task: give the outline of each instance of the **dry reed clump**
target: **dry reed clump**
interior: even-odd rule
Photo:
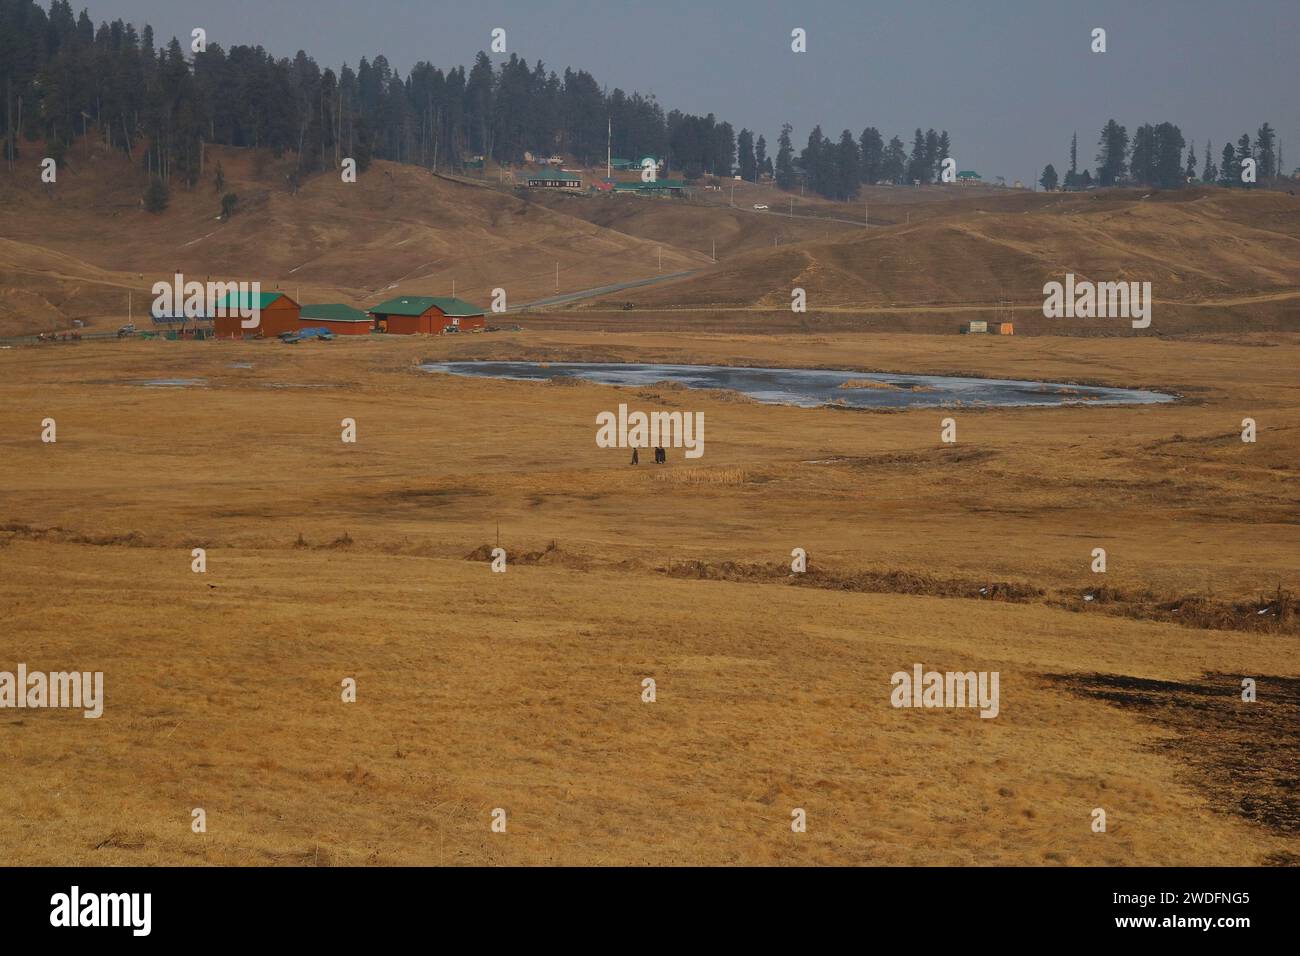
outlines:
[[[1173,599],[1164,599],[1150,592],[1125,592],[1114,588],[1102,587],[1091,589],[1081,596],[1055,598],[1046,602],[1051,606],[1080,611],[1092,606],[1106,607],[1108,611],[1130,618],[1170,622],[1193,628],[1279,633],[1293,633],[1300,630],[1300,599],[1279,586],[1273,595],[1262,595],[1255,601],[1229,601],[1198,594],[1183,595]]]
[[[93,535],[58,527],[42,528],[20,522],[11,522],[0,526],[0,533],[8,534],[14,538],[99,546],[150,547],[148,540],[138,530],[120,534]]]
[[[656,481],[679,485],[694,485],[698,484],[719,485],[739,485],[745,483],[748,477],[746,470],[742,468],[685,468],[657,472],[654,476]]]
[[[555,540],[551,540],[543,550],[537,551],[515,553],[508,547],[501,545],[506,551],[509,564],[522,566],[533,565],[556,566],[580,570],[590,570],[594,564],[592,559],[584,555],[562,550]],[[490,544],[483,544],[464,556],[466,561],[492,561],[495,546]]]
[[[1021,583],[995,582],[983,584],[969,580],[946,579],[931,575],[899,570],[844,570],[809,567],[805,573],[794,574],[786,563],[751,563],[726,560],[718,562],[689,560],[676,562],[658,570],[672,577],[753,582],[780,581],[800,586],[850,592],[908,594],[943,597],[959,597],[1017,603],[1026,603],[1041,598],[1044,593],[1041,589]]]

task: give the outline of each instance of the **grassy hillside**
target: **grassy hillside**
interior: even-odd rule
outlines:
[[[344,301],[364,307],[396,294],[452,294],[488,306],[494,287],[506,288],[509,305],[555,294],[558,262],[560,291],[574,291],[657,274],[677,271],[705,264],[708,258],[592,224],[494,190],[448,181],[416,167],[378,162],[350,185],[335,174],[313,175],[296,191],[291,187],[292,159],[277,160],[265,151],[209,148],[205,181],[194,189],[172,188],[170,207],[159,216],[144,212],[140,200],[147,177],[121,155],[83,144],[69,153],[55,185],[43,186],[32,166],[0,177],[0,289],[0,334],[39,331],[59,320],[126,317],[128,288],[135,291],[137,316],[146,307],[152,282],[182,271],[188,279],[261,280],[264,289],[279,288],[310,301]],[[228,222],[219,221],[220,197],[210,181],[218,161],[225,171],[225,191],[239,195],[238,213]]]
[[[1129,328],[1124,321],[1046,320],[1041,315],[1043,284],[1072,272],[1081,280],[1150,282],[1157,303],[1153,332],[1212,327],[1295,328],[1300,320],[1300,200],[1283,193],[1203,189],[1150,194],[1129,190],[1067,195],[1006,193],[927,204],[913,224],[856,230],[827,239],[752,251],[709,268],[689,278],[639,290],[628,296],[642,309],[788,312],[792,287],[808,291],[809,312],[854,315],[928,313],[952,327],[969,316],[962,312],[1008,303],[1014,320],[1038,331],[1111,332]],[[897,206],[883,207],[896,218]]]
[[[1126,320],[1048,320],[1041,317],[1042,285],[1067,273],[1096,281],[1151,281],[1156,307],[1151,333],[1300,328],[1300,199],[1285,193],[1201,188],[1168,192],[1128,190],[1059,195],[979,187],[869,188],[858,203],[838,203],[781,193],[769,185],[723,182],[721,192],[698,190],[693,201],[546,195],[501,189],[489,175],[481,184],[449,180],[415,167],[379,162],[350,185],[332,173],[312,176],[296,191],[290,184],[294,161],[261,151],[211,148],[204,182],[193,190],[175,188],[166,213],[151,216],[140,207],[146,176],[123,156],[83,143],[70,153],[54,186],[42,186],[32,164],[0,178],[0,335],[41,330],[78,318],[107,325],[125,315],[129,289],[141,314],[152,282],[181,271],[191,278],[253,279],[311,301],[348,301],[364,308],[396,293],[452,294],[488,305],[494,288],[504,288],[512,306],[555,294],[569,292],[691,269],[693,276],[550,309],[555,321],[629,327],[728,327],[739,330],[852,327],[951,332],[967,318],[1013,318],[1022,333],[1131,334]],[[219,162],[240,209],[227,223],[218,218],[220,198],[210,179]],[[809,314],[793,317],[788,308],[793,287],[807,290]]]

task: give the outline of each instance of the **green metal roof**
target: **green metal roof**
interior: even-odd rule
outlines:
[[[964,170],[957,173],[957,178],[982,178],[978,173],[972,170]]]
[[[561,170],[554,171],[541,171],[537,173],[529,173],[527,177],[530,180],[553,180],[580,181],[581,177],[573,173]]]
[[[652,191],[658,189],[681,189],[686,187],[685,181],[680,179],[658,179],[650,182],[636,181],[632,182],[617,182],[613,184],[616,190],[633,191]]]
[[[344,304],[316,304],[302,306],[300,314],[303,319],[315,319],[339,322],[360,322],[369,323],[373,320],[365,313]]]
[[[218,301],[217,306],[228,310],[232,309],[249,310],[253,308],[264,309],[284,294],[280,292],[265,292],[254,295],[237,291],[231,291]]]
[[[483,310],[461,299],[452,297],[404,296],[388,300],[373,307],[369,310],[371,314],[388,315],[415,316],[422,315],[432,307],[436,307],[446,315],[461,317],[485,315]]]

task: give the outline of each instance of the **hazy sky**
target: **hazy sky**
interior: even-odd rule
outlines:
[[[1287,170],[1300,167],[1300,0],[947,0],[890,0],[805,0],[777,3],[766,0],[655,0],[649,3],[571,0],[94,0],[89,10],[95,22],[123,17],[140,27],[148,21],[163,41],[203,26],[212,42],[260,44],[276,55],[291,56],[302,48],[324,68],[382,53],[402,75],[420,58],[444,68],[471,63],[496,26],[507,30],[508,50],[562,73],[564,66],[587,69],[605,86],[654,93],[665,108],[708,114],[764,134],[772,148],[783,121],[792,122],[797,150],[815,122],[834,140],[845,127],[858,136],[867,125],[910,142],[915,126],[949,130],[959,168],[1031,182],[1048,161],[1065,172],[1071,133],[1078,130],[1080,166],[1092,166],[1099,130],[1110,116],[1132,130],[1143,122],[1173,121],[1197,147],[1198,171],[1207,137],[1213,142],[1216,163],[1224,141],[1255,132],[1266,119],[1278,131]],[[808,53],[791,53],[790,33],[797,26],[808,31]],[[1107,53],[1089,52],[1093,27],[1107,30]]]

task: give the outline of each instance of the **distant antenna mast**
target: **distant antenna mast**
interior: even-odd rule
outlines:
[[[612,178],[612,152],[611,148],[612,144],[612,117],[607,116],[607,179]]]

